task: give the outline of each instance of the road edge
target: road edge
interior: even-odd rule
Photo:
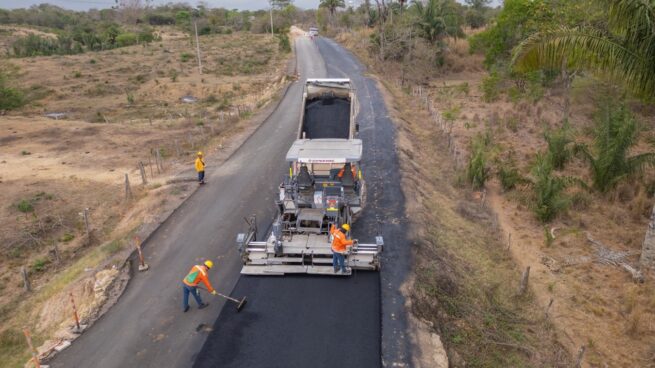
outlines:
[[[79,333],[73,334],[71,339],[62,339],[56,345],[42,353],[46,357],[40,357],[41,363],[46,363],[54,359],[59,353],[72,345],[76,339],[81,336],[97,322],[102,319],[121,298],[133,278],[138,272],[138,252],[135,247],[118,265],[119,274],[106,289],[107,294],[115,296],[99,307],[98,311],[87,323]],[[288,72],[297,69],[297,53],[294,46],[294,56],[287,61],[286,72],[281,79],[286,79],[286,84],[276,94],[275,100],[249,120],[251,124],[249,128],[255,128],[245,134],[240,142],[232,147],[232,151],[223,159],[217,167],[221,166],[231,159],[236,153],[271,117],[277,110],[293,85],[297,82],[296,76]],[[155,234],[197,191],[197,186],[181,201],[171,210],[159,215],[163,219],[155,224],[141,224],[135,233],[141,240],[141,250],[146,249],[148,243]],[[189,170],[182,170],[174,175],[181,175]]]

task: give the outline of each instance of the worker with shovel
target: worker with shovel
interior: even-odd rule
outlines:
[[[188,302],[189,294],[193,295],[198,305],[199,310],[208,306],[208,303],[203,303],[198,292],[198,287],[201,282],[206,286],[207,290],[213,295],[217,295],[217,293],[212,286],[207,277],[208,270],[213,267],[213,263],[211,260],[207,260],[201,265],[194,265],[183,280],[183,304],[184,312],[188,311],[190,307]]]
[[[333,255],[333,265],[335,273],[348,273],[345,265],[345,254],[347,250],[347,246],[352,246],[355,241],[347,239],[346,235],[339,229],[336,226],[332,225],[330,232],[333,238],[331,247]],[[347,232],[350,231],[350,225],[344,223],[340,228]]]
[[[197,157],[195,161],[195,168],[198,174],[198,181],[200,185],[205,184],[204,178],[205,174],[205,164],[203,158],[203,153],[199,151],[197,154]]]

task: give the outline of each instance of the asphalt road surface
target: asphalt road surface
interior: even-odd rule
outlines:
[[[363,173],[367,181],[367,206],[353,227],[354,236],[362,241],[373,242],[374,235],[381,234],[385,239],[382,272],[359,272],[348,278],[318,276],[268,277],[243,276],[232,293],[236,297],[247,296],[251,301],[238,315],[233,308],[225,308],[214,325],[211,333],[197,359],[194,367],[348,367],[359,368],[389,366],[410,366],[410,346],[406,336],[407,322],[403,299],[399,289],[409,268],[410,248],[404,236],[404,198],[401,191],[398,161],[395,152],[395,129],[387,114],[383,99],[374,82],[363,76],[364,68],[351,54],[332,41],[320,38],[315,44],[325,62],[327,77],[349,78],[354,82],[361,109],[356,120],[360,123],[360,137],[364,143]],[[312,78],[323,75],[307,75]]]
[[[284,157],[294,138],[300,112],[302,82],[292,85],[279,106],[254,134],[222,166],[208,169],[208,184],[197,191],[158,229],[144,246],[150,271],[135,275],[116,305],[68,348],[49,363],[54,367],[302,367],[379,367],[382,363],[407,362],[403,301],[398,291],[409,263],[409,250],[401,232],[403,207],[398,177],[386,176],[398,166],[394,151],[393,128],[375,85],[361,74],[363,69],[350,54],[329,41],[300,38],[296,44],[301,81],[308,77],[349,76],[354,79],[362,107],[359,120],[367,158],[363,168],[369,190],[367,208],[353,229],[360,240],[372,240],[376,232],[383,233],[386,245],[382,273],[360,272],[349,278],[297,276],[289,277],[238,277],[241,266],[234,242],[236,233],[246,229],[242,218],[256,212],[261,230],[266,229],[274,215],[273,196],[286,168]],[[212,258],[217,266],[209,273],[214,287],[238,297],[247,294],[249,302],[240,314],[222,299],[203,294],[210,307],[199,311],[192,299],[189,313],[182,313],[181,279],[193,264],[205,258]]]

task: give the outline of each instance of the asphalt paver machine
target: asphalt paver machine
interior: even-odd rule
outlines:
[[[360,165],[362,154],[362,141],[358,139],[347,139],[328,138],[324,139],[300,139],[295,141],[287,153],[286,160],[289,164],[289,172],[280,186],[275,203],[279,212],[265,241],[256,241],[256,219],[249,219],[250,231],[238,235],[237,242],[244,266],[240,273],[254,275],[282,275],[290,273],[333,274],[330,228],[346,223],[350,224],[363,208],[366,188]],[[357,242],[348,251],[345,258],[349,271],[342,275],[348,275],[353,270],[380,270],[379,256],[383,246],[383,238],[376,235],[374,243],[366,244]]]

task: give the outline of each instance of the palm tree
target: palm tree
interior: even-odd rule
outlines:
[[[421,33],[421,37],[433,44],[448,36],[457,38],[465,36],[461,28],[459,16],[451,0],[428,0],[425,5],[420,1],[414,2],[414,9],[418,16],[418,20],[416,24]]]
[[[337,8],[344,8],[345,4],[344,0],[321,0],[320,3],[319,7],[327,8],[330,12],[330,16],[333,17],[335,12]]]
[[[615,78],[624,81],[627,87],[643,98],[650,99],[655,97],[655,18],[655,0],[594,0],[608,11],[608,29],[589,26],[552,28],[532,35],[515,48],[512,63],[516,69],[520,71],[543,67],[560,68],[563,64],[572,67],[586,69],[600,73],[606,73]]]
[[[631,148],[637,143],[638,131],[637,123],[624,106],[616,108],[609,104],[602,109],[594,131],[593,152],[585,145],[577,145],[574,150],[584,159],[589,162],[593,187],[604,194],[615,187],[618,182],[642,171],[644,167],[655,165],[655,153],[643,153],[628,157]]]

